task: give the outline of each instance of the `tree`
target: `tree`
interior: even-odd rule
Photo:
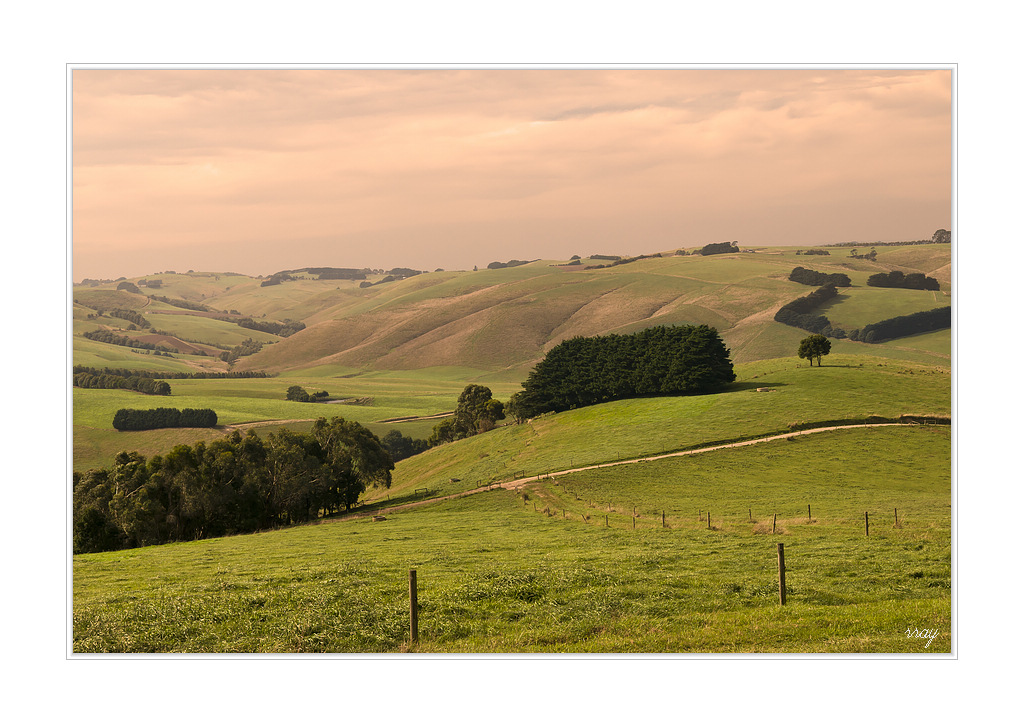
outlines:
[[[498,421],[505,418],[504,406],[500,401],[493,399],[491,390],[486,386],[471,384],[465,387],[459,398],[454,416],[436,425],[428,442],[432,446],[466,438],[493,429]]]
[[[814,334],[803,339],[800,344],[798,351],[799,358],[809,360],[811,367],[815,358],[818,360],[818,366],[821,367],[821,357],[830,353],[831,343],[828,338],[820,334]]]
[[[289,387],[286,393],[286,399],[290,401],[309,402],[309,395],[300,385],[294,385]]]
[[[939,229],[933,234],[932,239],[933,243],[951,243],[951,232],[945,229]]]

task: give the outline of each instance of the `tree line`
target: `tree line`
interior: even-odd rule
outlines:
[[[513,395],[505,409],[519,422],[547,412],[556,412],[632,397],[703,393],[717,391],[736,379],[728,349],[715,329],[706,325],[653,327],[633,334],[573,338],[562,342],[548,352],[529,374],[522,391]]]
[[[250,338],[229,350],[222,352],[219,356],[220,359],[231,365],[240,357],[254,354],[260,351],[264,345],[263,342],[255,341]]]
[[[843,338],[847,335],[844,330],[833,328],[831,322],[823,315],[813,313],[815,309],[836,297],[838,292],[833,284],[825,284],[809,294],[789,302],[778,310],[774,316],[774,320],[787,325],[796,327],[813,333],[835,338]]]
[[[73,551],[77,554],[259,531],[307,521],[349,509],[369,486],[390,487],[394,461],[375,436],[359,424],[339,418],[319,419],[308,434],[298,434],[285,428],[262,439],[251,431],[244,437],[237,431],[224,439],[174,447],[170,452],[147,459],[137,452],[120,452],[111,467],[73,474]]]
[[[150,328],[152,323],[141,314],[132,310],[120,309],[114,309],[109,312],[110,316],[126,320],[134,324],[140,328]]]
[[[198,428],[216,427],[217,423],[217,416],[213,409],[184,409],[168,408],[146,409],[133,409],[124,408],[117,410],[113,418],[113,427],[119,431],[136,431],[165,428],[193,427]]]
[[[791,281],[807,285],[820,286],[828,284],[837,287],[850,287],[852,284],[849,276],[843,273],[828,273],[816,271],[798,266],[792,270],[788,278]]]
[[[250,378],[267,378],[268,374],[264,371],[205,372],[189,372],[115,368],[105,367],[101,369],[82,365],[75,365],[72,370],[73,375],[84,372],[96,375],[102,374],[124,376],[138,376],[153,379],[227,379]]]
[[[697,253],[703,256],[728,253],[735,253],[740,252],[736,242],[722,242],[720,243],[713,243],[703,246]]]
[[[887,273],[882,272],[871,275],[867,280],[867,285],[875,287],[926,290],[939,290],[940,286],[937,280],[922,273],[911,273],[905,275],[896,269]]]
[[[173,352],[177,350],[162,345],[158,345],[142,341],[125,336],[116,334],[108,330],[102,329],[92,331],[83,332],[83,337],[88,339],[110,344],[139,349],[156,350],[167,352]]]
[[[269,321],[258,321],[248,317],[238,320],[230,320],[243,328],[259,331],[283,337],[288,337],[306,328],[304,322],[287,320],[283,322]]]
[[[179,308],[196,311],[210,312],[215,310],[210,307],[198,302],[193,302],[180,299],[173,299],[165,296],[151,295],[148,298]]]
[[[171,387],[167,382],[137,375],[124,376],[113,374],[96,374],[89,372],[78,372],[73,375],[72,379],[74,387],[89,389],[125,389],[151,395],[171,395]]]
[[[888,340],[936,330],[951,328],[951,307],[947,306],[912,314],[895,317],[867,325],[861,329],[850,331],[849,336],[850,340],[872,343],[877,343]]]

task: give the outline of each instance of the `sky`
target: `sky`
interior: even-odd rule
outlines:
[[[167,270],[233,271],[257,276],[308,266],[466,269],[512,259],[567,259],[574,254],[636,255],[735,240],[741,247],[913,240],[951,226],[951,71],[947,69],[748,69],[171,69],[85,68],[72,71],[72,279],[136,277]]]

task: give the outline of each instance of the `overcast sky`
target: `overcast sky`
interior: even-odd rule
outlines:
[[[951,224],[951,73],[947,70],[123,70],[79,69],[72,76],[73,278],[113,278],[187,269],[265,274],[303,266],[465,268],[511,259],[566,258],[574,254],[641,254],[732,240],[743,246],[922,239]]]

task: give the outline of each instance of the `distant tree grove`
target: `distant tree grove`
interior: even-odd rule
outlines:
[[[495,428],[497,422],[505,418],[504,404],[492,398],[492,391],[486,386],[471,384],[465,387],[458,400],[454,415],[435,426],[427,444],[431,447],[469,437]]]
[[[89,389],[123,389],[151,395],[171,395],[171,388],[168,382],[137,375],[124,376],[113,374],[96,374],[82,371],[73,375],[72,379],[74,387]]]
[[[339,418],[319,418],[308,435],[283,429],[262,439],[251,431],[244,437],[238,432],[214,442],[175,446],[169,453],[146,458],[137,452],[118,453],[112,467],[73,474],[73,551],[77,554],[252,532],[310,520],[351,508],[368,486],[390,487],[394,461],[376,437],[360,424]]]
[[[564,341],[549,351],[530,373],[521,391],[513,395],[507,406],[508,413],[519,422],[547,412],[557,412],[632,397],[691,394],[718,391],[736,379],[728,350],[715,329],[706,325],[653,327],[630,335],[610,335],[594,337],[577,337]]]
[[[848,275],[841,273],[832,273],[830,274],[816,271],[802,267],[796,267],[790,273],[789,280],[807,285],[822,286],[820,285],[830,284],[836,287],[851,287],[851,281]]]

